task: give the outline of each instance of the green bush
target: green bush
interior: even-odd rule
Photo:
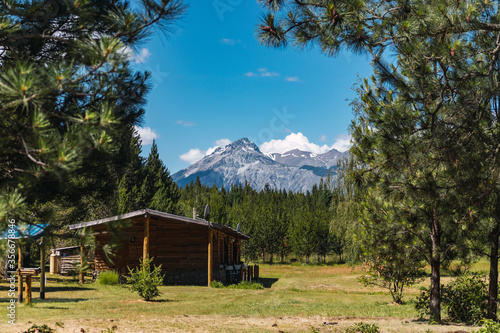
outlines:
[[[210,287],[213,288],[225,288],[224,284],[222,282],[218,281],[211,281],[210,283]]]
[[[119,282],[119,273],[113,270],[109,270],[111,271],[104,271],[100,273],[97,279],[97,282],[101,285],[117,285]]]
[[[54,331],[55,330],[49,327],[49,326],[45,324],[41,326],[36,326],[38,325],[34,324],[26,331],[22,332],[23,333],[53,333]]]
[[[255,290],[264,289],[263,285],[261,283],[246,281],[242,281],[238,284],[229,285],[225,286],[222,282],[218,281],[213,281],[209,284],[211,288],[218,288],[239,289],[253,289]]]
[[[380,333],[379,328],[377,325],[373,324],[369,324],[361,322],[357,323],[355,323],[355,325],[346,329],[345,333]]]
[[[473,273],[469,275],[463,275],[446,285],[441,285],[441,296],[442,306],[446,313],[448,318],[452,321],[468,323],[470,324],[475,323],[486,317],[487,312],[488,288],[484,274],[477,273]],[[426,288],[421,288],[421,293],[416,300],[415,307],[421,318],[429,316],[430,290]]]
[[[473,331],[473,332],[480,333],[496,333],[500,332],[500,323],[499,323],[492,320],[486,319],[484,321],[484,327],[483,327],[476,332],[477,331]]]
[[[117,327],[116,325],[110,328],[105,329],[107,330],[101,330],[100,333],[115,333],[117,331]]]
[[[153,258],[146,257],[146,259],[140,259],[140,264],[138,268],[132,269],[129,268],[129,272],[130,276],[127,279],[127,283],[131,284],[130,289],[136,292],[143,298],[147,301],[149,301],[159,296],[160,294],[158,287],[163,285],[163,281],[164,277],[161,273],[161,265],[158,266],[152,265]],[[151,270],[151,266],[154,266],[152,272]]]
[[[419,314],[419,319],[423,319],[429,316],[430,314],[430,289],[425,287],[421,287],[420,289],[420,293],[415,300],[415,308]]]
[[[480,273],[473,273],[469,275],[462,275],[447,285],[442,292],[443,302],[445,305],[449,319],[455,321],[469,323],[476,323],[487,316],[488,288],[485,275]]]

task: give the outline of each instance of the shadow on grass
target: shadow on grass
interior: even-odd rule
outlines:
[[[439,324],[435,324],[433,325],[446,326],[452,326],[473,327],[477,327],[479,326],[473,325],[471,325],[463,323],[458,322],[454,322],[448,319],[443,319]],[[420,318],[415,319],[409,320],[411,323],[419,325],[432,325],[428,319]],[[467,333],[467,331],[459,330],[455,330],[457,331],[448,331],[446,332],[453,333]]]
[[[263,288],[267,288],[267,289],[272,287],[272,285],[278,281],[278,278],[259,278],[259,282],[265,287]]]
[[[91,299],[88,298],[52,298],[51,299],[49,295],[46,295],[47,298],[43,300],[39,299],[38,296],[33,295],[35,296],[32,299],[32,303],[36,304],[55,303],[67,303],[87,301]],[[11,299],[11,298],[0,298],[0,303],[9,303]],[[21,304],[24,304],[24,299],[23,297],[23,303]]]
[[[154,300],[151,300],[146,302],[157,303],[170,303],[179,302],[179,300],[163,299],[158,299]]]
[[[70,291],[77,291],[96,290],[93,288],[86,287],[80,286],[67,286],[61,285],[63,286],[46,286],[45,289],[46,292]],[[10,288],[5,286],[0,286],[0,292],[10,290]],[[32,291],[35,292],[39,292],[39,287],[32,287]],[[16,282],[16,291],[17,289],[17,280]]]
[[[61,292],[68,291],[82,291],[95,290],[94,288],[90,288],[77,286],[53,286],[55,287],[50,286],[46,286],[45,289],[46,292],[56,292],[63,291]],[[39,292],[39,288],[33,288],[32,287],[33,291]]]
[[[51,298],[50,299],[48,295],[46,295],[47,299],[41,300],[38,298],[33,298],[33,303],[37,304],[56,303],[74,303],[91,300],[89,299],[91,298]]]
[[[45,307],[42,309],[58,310],[68,310],[69,308],[62,307],[48,306],[50,307]]]

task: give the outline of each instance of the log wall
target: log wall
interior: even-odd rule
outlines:
[[[166,284],[191,285],[206,285],[208,278],[208,225],[193,224],[172,220],[157,218],[150,215],[149,240],[149,255],[154,258],[154,262],[157,266],[161,264]],[[100,243],[95,252],[95,270],[105,270],[114,269],[124,274],[128,272],[127,267],[137,267],[143,255],[143,248],[145,217],[133,218],[131,227],[122,232],[123,240],[113,264],[106,261],[101,247],[111,239],[107,234],[96,234],[96,240]],[[220,272],[219,265],[232,263],[232,254],[234,250],[231,241],[231,237],[219,231],[214,231],[213,262],[213,279],[224,282],[225,272]],[[228,256],[229,261],[222,260],[224,256]],[[229,246],[224,247],[225,243]]]

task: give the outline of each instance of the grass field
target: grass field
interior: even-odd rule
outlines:
[[[115,332],[334,332],[341,332],[356,322],[375,323],[385,332],[470,332],[474,327],[450,325],[429,325],[424,321],[419,321],[411,300],[418,292],[418,285],[405,292],[405,305],[393,305],[390,296],[385,290],[374,287],[365,287],[356,280],[362,272],[358,267],[354,269],[344,265],[322,266],[261,265],[262,282],[266,288],[262,290],[218,289],[205,287],[183,286],[161,287],[162,296],[156,302],[145,302],[139,296],[120,286],[103,286],[88,281],[82,287],[74,279],[49,276],[45,301],[40,301],[38,291],[38,281],[34,282],[33,306],[19,305],[16,310],[17,322],[15,326],[7,323],[7,283],[0,284],[2,295],[0,306],[3,310],[0,332],[22,332],[32,325],[47,324],[58,332],[100,332],[115,327]],[[487,264],[480,262],[474,266],[474,270],[487,270]],[[451,278],[444,276],[444,283]]]

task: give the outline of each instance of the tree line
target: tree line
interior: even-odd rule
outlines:
[[[333,224],[334,216],[344,214],[336,208],[343,205],[345,199],[335,177],[329,176],[304,193],[272,188],[267,184],[262,190],[253,189],[249,184],[234,184],[228,188],[205,185],[197,178],[181,189],[173,182],[169,171],[159,157],[157,145],[153,140],[150,152],[147,158],[142,157],[142,148],[140,139],[133,129],[129,138],[130,144],[123,147],[122,156],[127,156],[128,161],[118,170],[112,169],[105,178],[114,179],[106,198],[101,195],[96,196],[92,193],[81,203],[86,203],[78,210],[80,219],[90,220],[146,208],[191,217],[194,209],[202,217],[206,205],[210,205],[210,221],[226,225],[235,229],[239,227],[241,231],[252,238],[244,243],[243,254],[248,260],[261,259],[266,262],[285,262],[291,253],[308,264],[313,256],[320,262],[325,262],[328,254],[336,254],[341,262],[353,258],[350,254],[352,249],[347,230],[351,228],[350,221],[340,218]]]

